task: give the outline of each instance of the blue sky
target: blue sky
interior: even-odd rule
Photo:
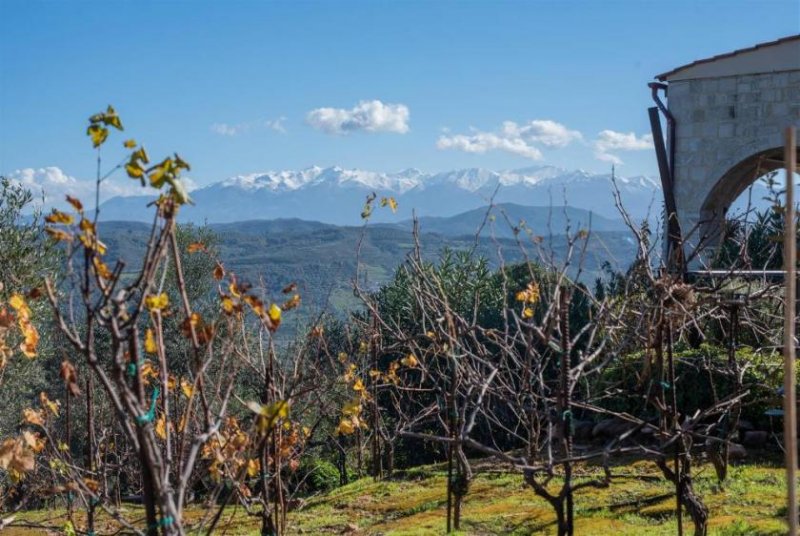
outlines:
[[[428,172],[474,166],[503,169],[545,164],[607,172],[612,160],[622,160],[621,174],[656,174],[655,157],[647,147],[649,91],[646,85],[655,74],[692,60],[799,32],[800,4],[796,0],[704,1],[402,2],[206,2],[54,2],[0,0],[0,173],[55,165],[68,175],[82,179],[93,176],[94,154],[83,133],[88,116],[112,102],[123,118],[127,136],[133,136],[157,156],[175,150],[193,164],[192,179],[202,185],[236,174],[267,170],[336,165],[388,172],[415,166]],[[605,130],[633,136],[612,139],[598,134]]]

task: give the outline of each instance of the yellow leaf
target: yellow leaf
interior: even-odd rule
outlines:
[[[0,468],[7,470],[15,451],[17,442],[13,439],[5,439],[0,445]]]
[[[24,337],[23,341],[20,345],[20,349],[27,358],[31,359],[36,357],[36,348],[38,344],[39,338],[38,332],[34,326],[25,318],[19,318],[19,325]]]
[[[260,469],[260,465],[257,459],[249,459],[247,465],[247,473],[250,478],[258,476]]]
[[[96,234],[96,227],[94,223],[90,220],[86,218],[82,218],[79,225],[80,229],[89,235],[93,235]]]
[[[143,177],[145,172],[140,163],[138,162],[130,162],[126,164],[125,168],[127,173],[129,177],[135,179],[139,179]]]
[[[191,397],[193,393],[193,385],[188,381],[184,379],[183,378],[180,382],[180,386],[183,393],[187,398],[191,398]]]
[[[154,430],[156,434],[160,439],[165,440],[167,435],[166,432],[166,420],[163,414],[155,422]]]
[[[131,157],[131,161],[137,161],[141,163],[147,164],[150,162],[149,157],[144,146],[143,146],[138,149],[132,153]]]
[[[174,162],[171,158],[167,158],[155,167],[155,169],[149,174],[149,179],[152,187],[160,189],[166,181],[168,176],[172,176],[173,174],[172,170],[174,166]]]
[[[126,148],[132,149],[132,148],[136,147],[137,143],[134,139],[129,139],[123,142],[123,146]]]
[[[186,425],[187,415],[185,412],[182,416],[180,421],[178,425],[178,431],[182,434],[185,429]]]
[[[60,403],[57,401],[51,401],[45,392],[40,392],[39,396],[42,407],[48,409],[56,418],[59,414]]]
[[[70,242],[75,238],[72,234],[62,230],[49,227],[45,227],[45,232],[54,240],[59,241]]]
[[[201,242],[196,242],[189,244],[187,247],[187,252],[191,254],[199,252],[203,252],[206,251],[206,246]]]
[[[187,171],[191,169],[189,164],[185,161],[176,153],[174,155],[175,167],[179,169],[183,169],[187,170]]]
[[[395,213],[396,213],[398,205],[396,200],[392,197],[383,197],[381,200],[381,206],[384,207],[388,206],[394,214]]]
[[[9,299],[9,304],[17,313],[20,319],[29,319],[31,312],[23,296],[18,293],[13,293]]]
[[[361,379],[357,378],[353,386],[353,390],[357,392],[365,391],[365,387]]]
[[[91,233],[87,234],[85,233],[77,236],[85,248],[96,252],[100,255],[104,255],[106,253],[107,249],[106,245],[97,239],[95,235]],[[88,221],[87,219],[82,221]]]
[[[284,311],[287,311],[295,308],[299,306],[301,302],[301,298],[299,294],[294,294],[291,298],[284,303],[281,307]]]
[[[34,452],[25,445],[25,441],[18,438],[16,439],[6,439],[0,446],[0,468],[7,470],[10,478],[15,483],[22,479],[25,473],[33,470],[35,466]]]
[[[162,310],[167,308],[169,304],[169,299],[167,293],[159,293],[161,294],[147,296],[145,299],[145,305],[148,310],[152,312]]]
[[[43,411],[27,408],[23,410],[23,421],[29,424],[41,426],[43,427],[45,423],[44,415]]]
[[[31,449],[35,453],[40,453],[44,449],[45,445],[44,441],[39,434],[33,433],[29,431],[25,430],[22,433],[23,439],[27,447]]]
[[[81,212],[83,211],[83,206],[80,200],[69,195],[66,195],[66,201],[75,208],[76,211]]]
[[[113,107],[109,105],[105,114],[103,114],[103,120],[105,124],[115,127],[119,130],[124,130],[120,119]]]
[[[106,264],[101,261],[98,257],[93,257],[92,261],[96,272],[98,276],[104,279],[109,280],[114,276]]]
[[[140,368],[140,373],[143,379],[156,378],[159,376],[158,370],[150,361],[146,361]]]
[[[284,419],[288,417],[289,405],[287,401],[280,400],[268,405],[262,405],[257,402],[251,401],[246,404],[249,409],[259,415],[258,427],[262,434],[265,430],[273,427],[279,419]]]
[[[53,209],[51,213],[44,218],[47,223],[56,224],[70,225],[74,222],[74,218],[72,215]]]
[[[267,313],[268,317],[272,324],[273,329],[277,329],[281,322],[281,308],[273,303],[270,307]]]
[[[220,280],[224,277],[224,269],[222,265],[218,262],[217,262],[212,274],[215,280],[219,281]]]
[[[408,355],[400,360],[403,365],[410,368],[416,367],[418,365],[418,361],[416,357],[413,353],[409,353]]]
[[[211,478],[214,482],[219,483],[223,476],[223,472],[218,461],[216,459],[209,467],[208,471]]]
[[[109,133],[107,128],[103,127],[98,124],[91,124],[87,129],[87,133],[91,138],[94,148],[97,148],[105,142]]]
[[[254,313],[261,317],[265,317],[266,315],[263,302],[259,299],[255,297],[250,295],[244,294],[245,290],[239,287],[233,287],[237,293],[241,293],[243,301],[249,305],[252,309]]]
[[[144,345],[146,353],[155,354],[157,351],[157,346],[152,328],[147,328],[145,334],[145,340]]]
[[[523,309],[522,314],[523,318],[528,319],[532,318],[534,315],[534,310],[531,308],[527,307]]]
[[[226,314],[232,314],[234,310],[234,304],[232,299],[228,295],[223,295],[220,300],[221,306],[223,310]]]
[[[351,416],[360,414],[362,406],[361,405],[361,398],[355,398],[343,406],[342,411],[343,416]]]
[[[342,419],[339,424],[337,428],[337,435],[349,435],[355,432],[356,428],[353,423],[351,419]]]
[[[524,290],[517,292],[515,297],[517,301],[533,304],[537,303],[540,298],[540,289],[538,284],[534,282],[530,282]]]
[[[241,293],[240,293],[235,281],[234,281],[229,284],[229,290],[234,297],[239,298],[241,297]],[[219,263],[217,266],[219,267]]]

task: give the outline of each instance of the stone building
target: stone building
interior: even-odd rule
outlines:
[[[682,238],[683,252],[691,267],[700,267],[710,256],[710,250],[718,244],[726,212],[736,198],[760,176],[783,166],[784,132],[789,125],[800,129],[800,34],[696,61],[656,76],[658,82],[650,84],[654,98],[667,120],[666,147],[661,146],[660,165],[667,209],[673,204]],[[666,107],[662,104],[659,93],[662,89],[668,98]],[[658,112],[651,109],[651,123]],[[656,139],[657,153],[663,140]],[[654,125],[654,133],[661,129]]]

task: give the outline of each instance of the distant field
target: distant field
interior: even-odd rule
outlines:
[[[391,536],[444,534],[445,496],[445,473],[437,466],[419,468],[406,472],[402,478],[378,482],[364,478],[326,494],[309,499],[302,509],[290,513],[288,534],[363,534]],[[583,536],[632,536],[637,535],[672,536],[677,533],[672,490],[652,463],[638,462],[615,470],[616,480],[609,489],[584,489],[576,494],[576,534]],[[762,464],[744,464],[731,469],[726,487],[721,490],[717,487],[713,469],[707,465],[697,466],[696,488],[710,510],[709,536],[779,535],[787,533],[784,521],[785,486],[783,469],[777,466]],[[519,475],[492,469],[482,472],[475,480],[465,502],[461,534],[476,535],[509,534],[555,534],[554,516],[548,505],[523,486]],[[233,535],[258,534],[258,525],[255,519],[247,517],[241,509],[231,509],[223,515],[226,521],[216,533]],[[18,516],[18,522],[40,522],[53,527],[53,534],[58,534],[64,523],[64,512],[52,511],[31,512]],[[41,529],[13,527],[4,531],[2,536],[16,536],[48,533]],[[106,519],[101,524],[98,535],[111,532],[116,525]],[[188,515],[196,519],[205,512],[195,507]],[[693,534],[693,528],[684,515],[685,534]],[[130,518],[136,517],[137,509],[129,508]],[[583,476],[593,471],[584,469]]]
[[[360,227],[342,227],[298,220],[275,220],[246,222],[211,226],[211,230],[218,234],[220,258],[228,268],[245,280],[257,285],[264,283],[269,293],[276,294],[288,283],[295,281],[304,300],[299,315],[312,317],[324,310],[341,313],[356,307],[361,303],[353,296],[352,281],[356,274],[357,248],[361,238],[361,283],[369,290],[374,290],[391,279],[397,268],[414,248],[411,231],[398,227],[376,225],[368,227],[366,232]],[[574,258],[571,265],[575,268],[582,263],[582,281],[592,286],[596,277],[603,275],[603,263],[608,261],[613,269],[625,271],[636,254],[628,232],[609,231],[592,234],[582,260]],[[473,250],[496,267],[499,263],[498,250],[502,251],[504,261],[510,263],[523,261],[517,242],[507,238],[493,239],[486,235],[476,242],[474,235],[450,236],[436,232],[422,234],[420,240],[422,257],[427,260],[436,260],[444,249]],[[108,259],[126,259],[129,271],[138,268],[133,260],[142,258],[150,231],[146,224],[127,222],[106,222],[101,225],[103,239],[109,247]],[[544,254],[560,258],[566,249],[564,236],[554,236]],[[524,235],[522,240],[531,259],[538,260],[538,251]]]

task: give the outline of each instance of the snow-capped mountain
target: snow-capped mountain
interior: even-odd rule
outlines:
[[[535,167],[506,171],[471,168],[432,174],[411,168],[395,173],[386,173],[336,167],[322,168],[316,166],[297,171],[281,171],[238,175],[191,192],[196,206],[183,208],[182,217],[185,221],[217,223],[290,217],[342,225],[358,224],[366,196],[373,192],[379,196],[394,196],[400,207],[395,215],[387,208],[375,208],[373,221],[384,222],[405,220],[415,215],[447,217],[487,205],[490,200],[533,206],[569,206],[585,209],[608,218],[620,218],[614,200],[611,176],[607,174],[594,174],[581,170],[571,171],[550,166]],[[654,179],[644,176],[626,178],[617,176],[616,182],[626,209],[637,218],[661,211],[660,187]],[[144,209],[145,197],[115,197],[102,204],[100,211],[104,220],[148,220],[150,216]]]

